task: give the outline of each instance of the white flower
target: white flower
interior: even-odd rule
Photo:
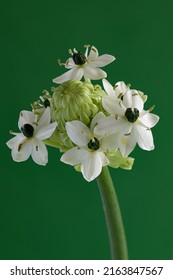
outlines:
[[[41,140],[47,139],[51,136],[57,126],[57,122],[50,123],[50,109],[48,106],[37,123],[37,116],[33,112],[27,111],[21,111],[18,123],[18,126],[21,132],[22,133],[17,133],[11,132],[15,137],[11,139],[6,143],[8,147],[12,150],[12,156],[13,160],[19,162],[24,161],[28,159],[30,155],[35,162],[40,165],[46,165],[48,161],[48,154],[47,149],[45,145]]]
[[[81,171],[84,177],[87,181],[91,181],[95,179],[101,173],[102,167],[108,165],[109,161],[105,153],[109,150],[115,150],[115,142],[112,136],[103,137],[98,134],[94,133],[94,128],[100,118],[104,118],[105,117],[103,113],[99,112],[93,119],[90,126],[90,129],[83,123],[77,120],[70,122],[66,122],[66,127],[67,133],[73,143],[77,145],[63,154],[61,158],[62,162],[75,166],[81,163]]]
[[[151,128],[155,126],[160,118],[157,115],[150,113],[151,110],[146,111],[143,109],[144,105],[144,101],[140,94],[137,90],[130,90],[129,88],[123,92],[123,96],[122,99],[112,96],[114,94],[112,92],[107,96],[103,98],[103,106],[106,111],[112,115],[99,121],[95,128],[95,133],[102,133],[102,135],[110,135],[114,134],[114,140],[122,155],[126,157],[130,154],[135,147],[136,143],[143,149],[148,151],[154,149],[153,137],[152,135]]]
[[[107,73],[102,70],[98,67],[103,67],[115,60],[115,57],[111,55],[106,54],[99,56],[98,51],[93,45],[88,56],[88,52],[89,46],[85,46],[86,48],[85,54],[81,53],[81,52],[74,49],[74,51],[70,50],[69,52],[73,56],[67,60],[65,64],[60,62],[60,65],[64,65],[67,69],[71,69],[69,71],[54,79],[53,78],[53,82],[60,84],[66,81],[73,79],[81,80],[83,76],[88,79],[95,80],[101,79],[107,77]]]

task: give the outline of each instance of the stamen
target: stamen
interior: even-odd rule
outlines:
[[[42,102],[44,103],[44,99],[43,96],[41,96],[39,97]],[[39,102],[39,101],[38,100],[38,102]]]
[[[138,94],[137,93],[133,93],[132,96],[138,96]]]
[[[18,151],[19,153],[22,147],[22,143],[20,143],[18,147]]]
[[[123,100],[123,95],[125,94],[121,93],[118,95],[119,100],[120,99]]]
[[[90,45],[84,45],[84,48],[86,48],[85,53],[86,60],[87,62],[88,52]]]
[[[26,138],[19,144],[18,149],[18,151],[19,153],[22,147],[29,139],[30,138]]]
[[[19,133],[16,133],[11,130],[8,132],[13,135],[17,135]]]
[[[115,84],[113,87],[114,90],[119,86]]]
[[[73,55],[73,52],[70,48],[68,52],[69,52],[69,54]]]
[[[62,63],[60,59],[58,59],[58,64],[61,66],[65,65],[65,63]]]
[[[91,46],[89,44],[85,44],[84,47],[85,48],[89,48]]]
[[[96,52],[95,48],[91,48],[91,51],[92,49],[95,53]]]
[[[115,118],[117,121],[118,117],[118,114],[115,114]]]
[[[124,134],[124,136],[128,136],[131,135],[131,132],[130,132],[126,134]]]
[[[154,105],[149,108],[149,112],[153,111],[153,110],[155,107],[155,105]]]

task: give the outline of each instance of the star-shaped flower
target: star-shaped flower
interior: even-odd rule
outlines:
[[[160,118],[156,115],[149,112],[152,110],[145,111],[143,107],[144,107],[144,101],[140,94],[137,90],[130,90],[129,88],[122,94],[122,99],[115,97],[110,94],[103,99],[103,106],[106,111],[112,115],[99,121],[95,128],[95,132],[104,135],[110,135],[114,134],[114,140],[122,155],[126,157],[130,154],[135,147],[136,143],[143,149],[148,151],[154,149],[153,137],[152,135],[151,128],[155,126]]]
[[[92,46],[89,54],[88,56],[88,51],[89,47],[87,44],[85,54],[80,52],[75,49],[69,51],[73,58],[69,58],[66,62],[67,63],[62,63],[59,61],[60,65],[64,65],[67,69],[71,69],[69,71],[54,79],[53,80],[54,83],[60,84],[66,81],[74,79],[80,80],[84,75],[84,77],[92,80],[96,80],[101,79],[107,77],[107,73],[98,67],[103,67],[115,60],[115,57],[111,55],[106,54],[99,56],[98,50],[93,46]]]
[[[116,147],[115,142],[112,136],[108,136],[104,137],[98,134],[94,133],[94,128],[100,118],[104,118],[105,117],[103,113],[99,112],[93,119],[89,128],[84,124],[80,121],[76,120],[66,123],[66,127],[67,133],[69,137],[76,146],[64,153],[61,158],[61,161],[70,165],[75,166],[81,163],[81,171],[84,177],[87,181],[91,181],[95,179],[101,172],[103,166],[109,165],[109,161],[105,153],[109,150],[114,150]]]
[[[47,107],[39,120],[37,122],[37,116],[33,112],[27,111],[21,111],[19,118],[18,124],[19,130],[20,128],[21,133],[17,133],[11,132],[15,137],[11,139],[6,143],[8,147],[12,150],[12,156],[13,160],[19,162],[24,161],[28,159],[30,155],[35,162],[40,165],[46,165],[48,161],[48,154],[47,149],[45,145],[41,140],[47,139],[51,136],[57,126],[57,122],[50,123],[50,109],[51,108]]]

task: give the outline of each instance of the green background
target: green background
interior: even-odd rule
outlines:
[[[127,83],[131,83],[132,87],[144,91],[149,97],[146,108],[156,105],[154,112],[160,116],[160,122],[153,130],[156,149],[150,153],[136,148],[131,155],[136,158],[132,172],[119,169],[111,169],[112,178],[115,183],[120,203],[127,236],[130,259],[173,259],[173,204],[172,159],[173,135],[172,130],[173,70],[173,4],[173,0],[157,1],[109,1],[104,2],[96,1],[39,1],[1,1],[0,14],[1,49],[0,54],[1,72],[0,76],[1,84],[1,108],[0,112],[1,126],[0,134],[1,148],[0,154],[1,162],[0,167],[0,259],[110,259],[108,239],[102,206],[96,182],[88,183],[82,178],[81,174],[74,171],[72,167],[59,162],[60,154],[57,149],[49,148],[49,164],[45,167],[36,165],[31,159],[23,163],[15,163],[11,158],[10,152],[5,143],[10,139],[9,130],[18,131],[17,124],[19,112],[24,109],[30,111],[30,103],[38,99],[44,89],[50,89],[53,84],[51,80],[65,71],[56,64],[59,57],[64,61],[68,58],[68,49],[75,47],[82,51],[84,43],[96,46],[101,54],[106,53],[114,55],[118,60],[104,68],[108,75],[109,80],[112,84],[123,79]]]

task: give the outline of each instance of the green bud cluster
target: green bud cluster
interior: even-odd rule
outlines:
[[[52,143],[56,143],[56,146],[59,147],[61,152],[65,152],[66,151],[74,146],[68,136],[66,132],[65,126],[66,122],[72,121],[74,120],[78,120],[89,126],[91,121],[96,114],[100,111],[105,111],[102,107],[102,96],[106,94],[103,90],[99,85],[94,85],[88,80],[84,81],[84,82],[76,80],[70,80],[65,82],[56,88],[52,88],[53,94],[51,101],[51,115],[52,121],[57,121],[58,123],[57,129],[49,139]]]

